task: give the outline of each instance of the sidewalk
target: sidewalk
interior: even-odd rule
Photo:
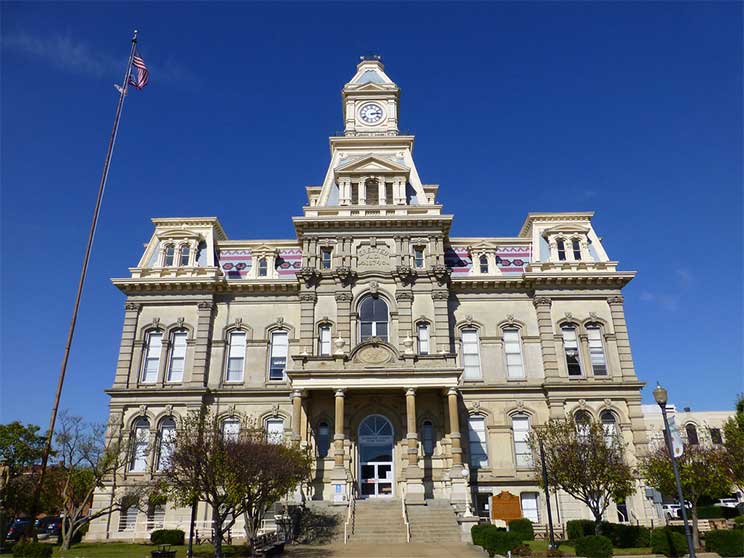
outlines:
[[[450,545],[434,544],[386,544],[357,544],[321,546],[310,546],[302,545],[285,547],[284,555],[293,558],[433,558],[482,558],[488,555],[480,549],[471,545],[461,544]]]

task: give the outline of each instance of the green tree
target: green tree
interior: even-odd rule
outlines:
[[[624,457],[625,443],[616,431],[608,431],[599,423],[587,421],[578,424],[571,419],[554,419],[544,426],[535,428],[531,432],[529,442],[534,455],[539,455],[539,441],[543,442],[548,483],[550,489],[561,489],[586,505],[593,514],[595,522],[595,532],[599,535],[599,527],[604,513],[612,501],[618,501],[630,495],[634,489],[634,476]],[[542,475],[539,471],[535,479],[544,487]]]
[[[730,418],[724,425],[723,431],[724,435],[724,446],[726,450],[726,461],[732,483],[736,485],[741,489],[744,489],[744,394],[740,394],[737,399],[735,416]]]
[[[719,448],[696,445],[686,445],[682,456],[677,458],[680,480],[684,497],[692,506],[693,541],[695,548],[699,548],[698,513],[698,503],[701,497],[717,498],[729,492],[731,485],[727,463],[727,456],[725,451]],[[677,494],[676,482],[670,457],[666,446],[661,446],[644,457],[641,463],[641,472],[649,484],[664,494]]]

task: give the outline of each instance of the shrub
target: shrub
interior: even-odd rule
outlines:
[[[641,526],[622,524],[615,524],[603,521],[600,525],[599,534],[610,539],[614,548],[623,548],[646,547],[650,545],[650,529]]]
[[[687,552],[687,542],[684,535],[673,529],[664,527],[654,529],[651,535],[651,547],[653,553],[662,554],[669,557],[679,557],[684,556]]]
[[[705,547],[706,551],[718,553],[722,557],[730,557],[741,556],[744,552],[744,530],[738,529],[732,530],[719,530],[706,533],[705,538]]]
[[[595,522],[591,520],[572,520],[567,522],[566,532],[569,542],[587,536],[595,535]]]
[[[497,527],[491,524],[476,524],[471,529],[471,535],[474,546],[475,545],[484,547],[486,534],[490,532],[504,532],[507,530],[502,527]]]
[[[533,524],[529,519],[523,518],[521,519],[516,519],[509,521],[508,526],[509,531],[517,534],[521,537],[521,541],[535,540]]]
[[[744,529],[744,515],[740,516],[738,516],[733,519],[734,520],[735,528],[740,529]]]
[[[161,529],[152,531],[150,538],[152,544],[161,545],[183,545],[185,534],[183,530],[175,529]]]
[[[495,529],[486,531],[485,535],[483,548],[488,553],[489,557],[493,557],[495,554],[506,555],[509,551],[518,546],[522,543],[518,534],[509,532],[500,531]]]
[[[607,537],[599,535],[591,535],[577,539],[575,547],[576,555],[578,556],[590,558],[609,558],[613,553],[613,548],[611,540]]]
[[[520,544],[512,549],[512,555],[517,556],[524,557],[528,557],[532,555],[532,550],[530,546],[525,544]]]
[[[18,542],[13,546],[12,553],[13,557],[30,558],[51,558],[53,551],[53,545],[34,542]]]

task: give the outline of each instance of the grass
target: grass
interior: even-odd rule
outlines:
[[[58,558],[150,558],[151,551],[158,549],[158,545],[110,542],[112,543],[83,543],[73,546],[70,550],[62,551],[59,547],[55,547],[53,557]],[[196,558],[209,557],[214,555],[212,546],[207,544],[194,546],[194,554]],[[176,558],[184,558],[186,554],[186,546],[174,546],[169,549],[177,551]],[[11,553],[2,553],[0,558],[6,558],[13,557]]]
[[[614,554],[619,556],[634,555],[648,555],[653,554],[650,547],[639,547],[635,548],[614,548]],[[534,552],[532,556],[539,556],[543,557],[547,555],[547,549],[548,543],[544,540],[536,540],[534,541],[526,541],[526,542]],[[560,543],[559,548],[564,554],[564,556],[576,556],[574,547],[566,543]]]

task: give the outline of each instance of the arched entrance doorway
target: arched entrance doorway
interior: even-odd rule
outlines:
[[[393,459],[394,439],[394,433],[392,425],[386,417],[377,414],[367,416],[360,424],[358,432],[359,464],[359,493],[362,498],[392,497],[394,493],[394,463]]]

